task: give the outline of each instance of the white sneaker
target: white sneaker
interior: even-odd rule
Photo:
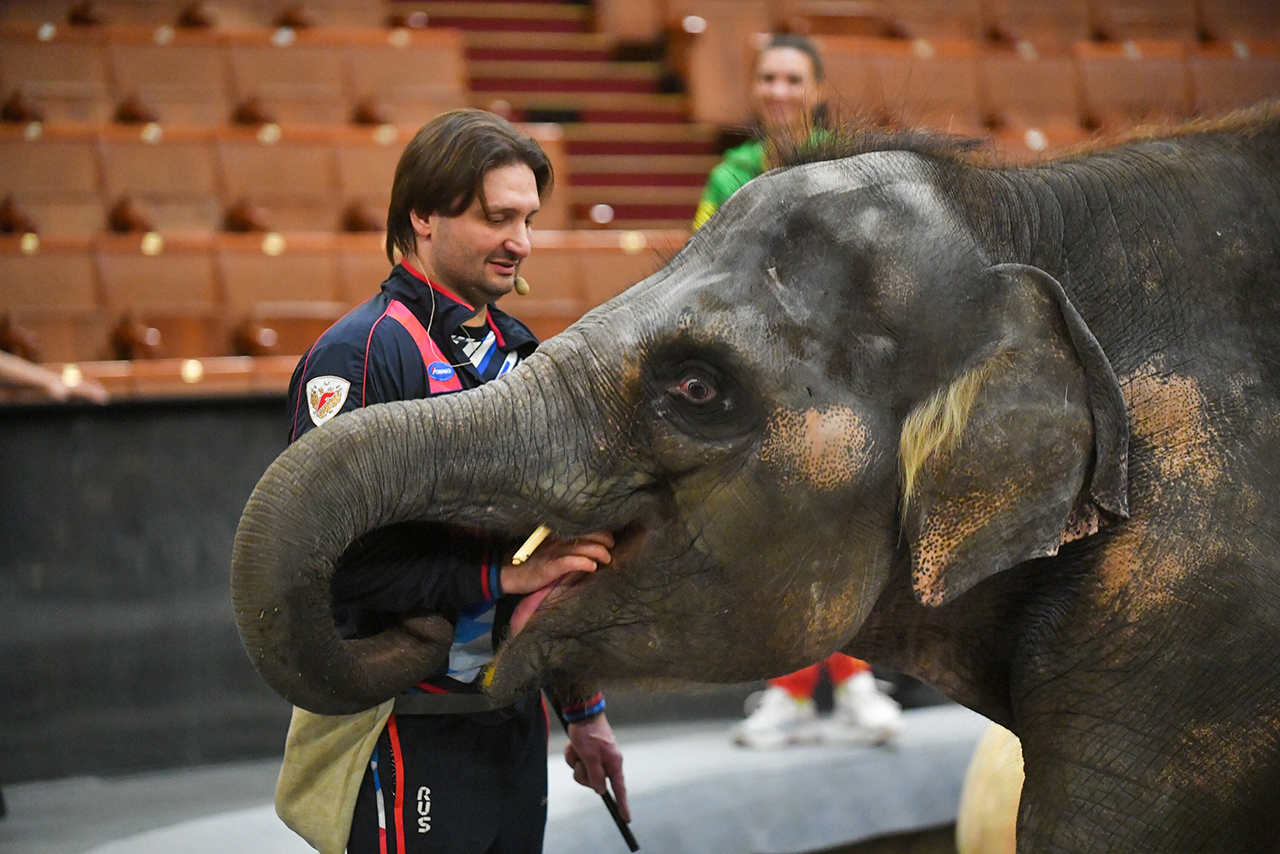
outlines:
[[[795,698],[783,688],[769,687],[764,692],[756,709],[743,721],[731,728],[730,737],[733,743],[750,748],[763,749],[773,749],[792,744],[817,741],[816,712],[811,698]]]
[[[903,727],[902,711],[899,704],[881,691],[870,671],[865,671],[850,678],[835,689],[834,713],[822,732],[824,739],[836,743],[866,745],[882,745],[894,739]]]

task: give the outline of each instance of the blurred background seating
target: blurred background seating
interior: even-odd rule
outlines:
[[[150,0],[33,3],[17,0],[0,5],[0,226],[5,274],[19,277],[0,284],[0,313],[29,334],[42,361],[100,362],[123,352],[117,339],[134,323],[160,344],[129,351],[150,360],[294,355],[327,317],[369,294],[388,268],[379,244],[394,163],[415,129],[441,111],[466,104],[491,109],[522,123],[546,148],[557,171],[557,189],[539,217],[539,250],[525,267],[535,292],[506,305],[545,335],[554,334],[622,285],[654,271],[663,260],[654,245],[679,246],[708,172],[748,119],[748,67],[762,33],[783,29],[810,34],[822,44],[836,116],[990,137],[997,156],[1015,163],[1060,153],[1098,133],[1115,133],[1145,122],[1215,115],[1280,94],[1280,10],[1267,0],[603,0],[585,2],[425,2],[236,0],[214,3]],[[84,369],[119,376],[132,369],[114,365]]]

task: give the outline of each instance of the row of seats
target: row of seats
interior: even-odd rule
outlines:
[[[217,129],[155,125],[67,126],[28,124],[0,126],[0,192],[29,222],[0,223],[0,229],[55,234],[94,233],[109,226],[117,230],[159,231],[165,234],[208,234],[222,230],[281,231],[382,230],[396,164],[415,127],[289,126],[232,127]],[[562,135],[558,128],[526,126],[548,153],[554,169],[568,185]],[[553,195],[539,219],[544,228],[568,227],[568,194]],[[122,202],[132,211],[122,218]]]
[[[204,358],[236,354],[273,355],[301,353],[336,317],[374,293],[390,268],[380,236],[296,232],[190,238],[149,235],[105,235],[94,238],[0,237],[0,317],[11,338],[28,342],[35,360],[49,363],[91,361],[118,358]],[[688,238],[685,232],[538,232],[534,251],[521,270],[533,288],[528,296],[508,296],[502,307],[525,320],[542,338],[557,333],[587,310],[655,271]]]
[[[1234,40],[1252,38],[1280,38],[1280,6],[1271,0],[781,0],[780,18],[793,29],[819,34],[884,35],[887,31],[904,37],[980,37],[1062,44],[1078,40],[1176,39],[1185,41]]]
[[[153,26],[174,25],[180,22],[214,28],[245,28],[270,26],[281,21],[311,21],[334,26],[376,26],[385,23],[389,16],[403,12],[406,4],[381,0],[291,0],[214,0],[210,3],[191,0],[94,0],[90,3],[80,0],[6,0],[0,7],[0,22],[64,23],[70,21]]]
[[[1011,35],[1020,38],[1066,41],[1095,37],[1119,40],[1132,38],[1233,39],[1253,37],[1280,37],[1280,11],[1272,0],[776,0],[770,10],[773,26],[831,34],[977,37],[983,34]],[[253,0],[197,4],[189,0],[96,0],[88,15],[83,0],[9,0],[0,6],[0,21],[53,22],[97,20],[112,24],[171,25],[184,19],[218,27],[267,27],[284,20],[312,21],[331,26],[378,26],[420,11],[430,18],[449,13],[457,15],[464,4],[373,2],[369,0]],[[692,0],[677,4],[656,0],[597,0],[597,6],[619,3],[677,7],[681,14],[703,15],[711,4]],[[472,3],[468,18],[499,14],[502,7],[528,4]],[[600,17],[607,22],[611,17],[607,8]]]
[[[287,45],[267,33],[178,33],[162,46],[152,36],[134,29],[59,30],[48,39],[12,29],[0,32],[0,93],[20,100],[45,120],[92,123],[119,120],[219,126],[237,117],[244,122],[310,123],[383,122],[419,125],[441,111],[467,103],[465,63],[458,33],[446,30],[294,30]],[[878,95],[899,100],[910,110],[919,101],[972,105],[975,118],[986,98],[998,112],[1005,82],[1023,90],[1018,99],[1029,103],[1040,90],[1061,119],[1073,114],[1086,124],[1107,117],[1108,101],[1134,104],[1153,97],[1158,111],[1176,115],[1216,111],[1276,93],[1277,43],[1252,40],[1191,46],[1178,41],[1077,42],[1064,49],[1024,42],[1006,48],[960,39],[907,40],[837,36],[824,38],[833,89],[849,103],[861,104]],[[548,105],[569,103],[574,94],[544,95]],[[1125,105],[1121,115],[1132,120],[1135,110]],[[1064,98],[1078,102],[1068,110]]]
[[[829,87],[844,112],[871,113],[909,125],[925,125],[965,132],[993,129],[1047,127],[1078,135],[1080,130],[1114,130],[1145,121],[1216,115],[1280,95],[1280,42],[1246,42],[1190,46],[1174,41],[1077,42],[1068,49],[1041,49],[1027,43],[1005,48],[983,48],[967,40],[937,40],[906,42],[836,36],[822,38]]]
[[[396,161],[414,126],[273,125],[208,128],[164,124],[83,126],[13,122],[0,128],[0,197],[10,197],[29,222],[8,222],[7,230],[48,233],[93,233],[107,227],[111,212],[127,199],[141,212],[141,224],[114,226],[174,234],[207,234],[226,229],[289,230],[379,229],[385,212]],[[851,37],[822,38],[833,102],[839,114],[864,114],[969,133],[995,132],[1013,154],[1076,142],[1093,128],[1116,129],[1145,119],[1213,115],[1280,94],[1280,42],[1188,47],[1175,42],[1077,43],[1070,52],[1029,49],[981,49],[973,42],[954,40],[905,42]],[[553,128],[528,126],[550,155],[560,184],[539,220],[543,228],[568,228],[573,181],[562,135]],[[696,181],[688,189],[696,202]],[[236,210],[240,223],[227,221]]]
[[[35,108],[49,121],[102,122],[115,118],[216,126],[233,120],[314,123],[346,123],[359,114],[374,115],[373,121],[420,125],[441,111],[466,104],[466,68],[460,32],[444,29],[287,29],[226,32],[166,28],[111,27],[77,28],[47,24],[0,26],[0,97]]]

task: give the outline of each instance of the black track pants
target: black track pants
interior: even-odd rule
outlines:
[[[540,697],[535,695],[511,710],[465,715],[393,715],[381,735],[357,797],[347,854],[537,854],[541,852],[546,819],[547,724]]]

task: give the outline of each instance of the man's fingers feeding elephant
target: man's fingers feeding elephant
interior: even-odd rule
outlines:
[[[599,565],[611,563],[614,538],[609,531],[597,531],[572,539],[549,539],[525,561],[518,565],[506,564],[501,571],[502,590],[509,594],[529,594],[516,608],[511,620],[511,634],[516,634],[522,629],[539,605],[557,590],[566,589],[587,574],[595,571]]]

